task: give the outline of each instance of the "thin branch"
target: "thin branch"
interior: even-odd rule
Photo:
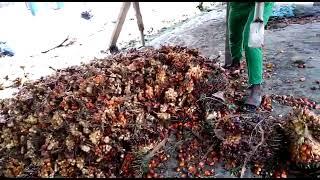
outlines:
[[[56,69],[51,66],[47,67],[53,70],[53,71],[57,72],[60,71]]]
[[[161,142],[156,145],[150,153],[146,155],[144,159],[147,160],[151,159],[155,154],[158,150],[159,150],[164,146],[168,139],[168,137],[165,137]]]
[[[203,156],[201,161],[203,161],[213,149],[213,148],[215,144],[212,144],[208,149],[204,156]]]
[[[64,43],[68,41],[69,39],[69,35],[63,42],[56,46],[48,50],[41,52],[42,53],[46,53],[54,49],[64,46]]]
[[[264,140],[264,131],[262,127],[261,126],[261,122],[264,120],[261,120],[256,126],[252,132],[250,138],[250,142],[251,144],[251,140],[253,132],[256,128],[256,127],[260,127],[259,128],[261,135],[261,140],[258,145],[256,145],[251,153],[249,153],[249,154],[246,158],[241,169],[240,179],[241,177],[242,179],[246,170],[246,166],[251,157],[252,157],[259,147],[263,144]]]
[[[224,105],[228,105],[224,102],[222,102],[224,101],[219,98],[213,96],[211,97],[203,97],[196,101],[196,102],[201,101],[207,99],[214,100],[212,101],[217,101],[222,104]]]
[[[204,141],[204,139],[196,132],[190,128],[186,128],[190,130],[192,134],[198,138],[199,140]]]

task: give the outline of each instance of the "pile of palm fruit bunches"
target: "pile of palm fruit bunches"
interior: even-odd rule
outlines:
[[[271,99],[284,100],[277,96],[265,96],[259,112],[254,114],[246,114],[239,111],[239,102],[244,96],[243,90],[246,80],[241,73],[230,72],[220,67],[219,63],[202,56],[197,50],[176,46],[164,46],[158,49],[148,48],[141,50],[133,49],[79,66],[74,66],[56,71],[53,75],[25,83],[16,95],[9,99],[0,100],[0,175],[8,177],[165,177],[166,163],[171,159],[175,159],[176,165],[171,169],[179,177],[215,177],[215,166],[220,164],[240,177],[242,167],[251,168],[255,175],[275,177],[287,177],[287,169],[274,165],[289,162],[305,169],[319,167],[320,150],[319,139],[320,126],[319,117],[310,110],[308,103],[292,103],[297,107],[293,114],[281,118],[270,116]],[[296,102],[295,98],[287,98],[287,101]],[[283,158],[286,153],[290,152],[290,157]],[[173,151],[167,151],[169,145]]]

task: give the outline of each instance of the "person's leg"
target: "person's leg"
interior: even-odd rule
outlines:
[[[263,65],[263,55],[262,48],[252,48],[248,47],[248,41],[250,33],[250,25],[253,20],[254,13],[254,9],[252,8],[247,22],[244,31],[244,43],[243,41],[244,46],[247,65],[248,69],[249,83],[251,85],[257,84],[261,84],[263,79],[262,77]],[[264,24],[266,25],[269,19],[272,14],[273,3],[271,2],[265,2],[264,13]]]
[[[249,3],[244,3],[230,2],[230,6],[228,22],[229,32],[229,40],[230,48],[232,59],[233,64],[231,65],[236,65],[240,64],[240,61],[242,57],[243,45],[243,36],[244,28],[248,18],[249,13],[250,13]]]
[[[248,41],[250,33],[250,25],[253,20],[254,13],[254,9],[252,9],[245,27],[244,34],[244,45],[247,67],[249,80],[248,82],[251,86],[249,89],[249,96],[246,101],[245,104],[245,109],[251,110],[255,110],[260,104],[262,99],[262,95],[261,84],[263,80],[263,55],[262,48],[252,48],[248,47]],[[265,2],[264,13],[264,25],[266,25],[269,19],[272,14],[272,10],[274,3],[270,2]]]

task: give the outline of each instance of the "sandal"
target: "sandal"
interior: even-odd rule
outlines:
[[[237,63],[233,63],[229,65],[226,65],[222,68],[226,69],[231,70],[231,71],[236,70],[240,68],[240,62],[235,62]]]
[[[249,87],[249,91],[250,91],[249,95],[245,101],[243,106],[242,109],[243,111],[248,112],[256,112],[257,109],[260,105],[262,101],[262,94],[261,85],[253,85]]]

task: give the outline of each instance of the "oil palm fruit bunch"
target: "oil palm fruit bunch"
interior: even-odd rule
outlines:
[[[320,131],[320,116],[311,111],[307,109],[295,109],[287,118],[286,130],[290,140],[290,158],[291,162],[295,164],[298,167],[302,169],[314,169],[320,167],[320,143],[319,139],[320,139],[319,135]]]
[[[274,118],[270,116],[266,112],[265,114],[261,113],[260,115],[256,114],[248,115],[243,115],[235,116],[221,120],[216,124],[216,130],[215,130],[222,141],[221,145],[221,149],[220,154],[226,159],[236,159],[236,164],[240,165],[249,154],[251,154],[249,161],[252,163],[258,164],[265,165],[269,167],[269,164],[275,163],[278,159],[279,155],[282,151],[282,148],[285,144],[284,138],[284,134],[280,119]]]
[[[243,138],[243,133],[245,130],[244,124],[245,126],[245,124],[240,117],[225,117],[221,119],[216,123],[215,131],[215,135],[221,140],[222,140],[220,148],[220,153],[223,158],[227,161],[228,160],[235,160],[236,165],[240,165],[241,161],[237,161],[245,158],[245,152],[249,150],[248,142],[246,142],[244,136]],[[250,129],[252,128],[248,128],[246,129]]]

